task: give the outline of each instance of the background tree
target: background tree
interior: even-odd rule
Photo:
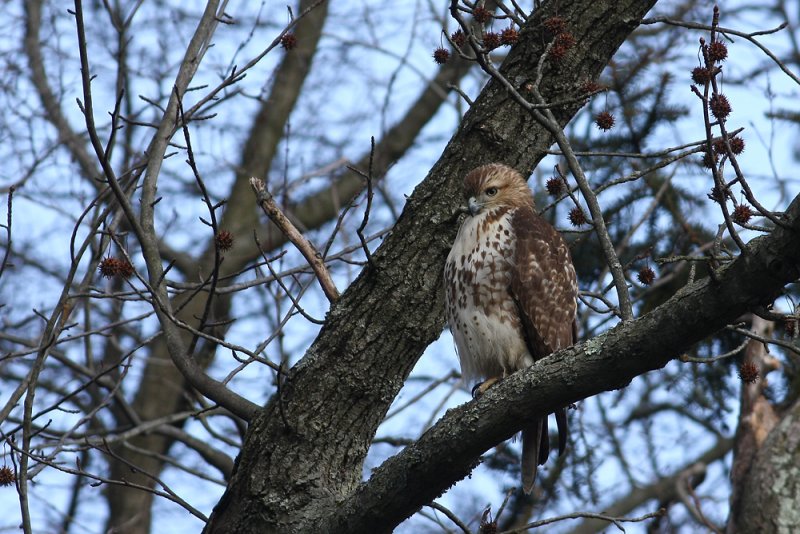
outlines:
[[[608,525],[588,512],[648,517],[652,529],[791,530],[796,490],[797,418],[795,289],[799,260],[796,184],[783,176],[791,163],[776,129],[793,115],[786,96],[796,91],[796,25],[785,5],[726,7],[720,23],[705,2],[643,3],[574,1],[517,4],[354,5],[302,2],[288,9],[210,1],[201,9],[123,1],[71,5],[32,1],[10,4],[3,74],[6,218],[2,269],[2,429],[5,481],[15,484],[24,530],[143,532],[200,528],[226,487],[206,530],[389,531],[411,516],[401,528],[474,530],[495,520],[507,531],[563,512],[585,520],[560,526],[590,532]],[[426,349],[442,333],[441,268],[458,224],[460,180],[468,169],[499,160],[531,174],[540,209],[571,238],[582,289],[581,338],[586,341],[500,383],[478,402],[465,403],[449,339]],[[515,491],[518,445],[508,441],[525,419],[574,402],[571,451],[546,470],[532,498]],[[472,478],[435,500],[480,463]],[[105,525],[97,523],[97,509],[107,510]]]

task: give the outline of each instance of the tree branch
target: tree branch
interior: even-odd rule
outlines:
[[[263,180],[253,177],[249,180],[251,187],[256,194],[258,204],[269,218],[295,246],[309,263],[316,276],[325,295],[332,304],[339,298],[339,293],[320,254],[309,240],[305,238],[302,234],[282,212],[275,202],[271,194],[267,191]]]

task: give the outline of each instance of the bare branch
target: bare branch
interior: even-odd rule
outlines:
[[[250,184],[257,197],[257,202],[264,212],[297,248],[312,268],[326,296],[331,303],[335,302],[339,297],[339,293],[320,254],[316,249],[291,222],[283,213],[265,187],[264,182],[253,176],[250,180]]]
[[[604,514],[585,512],[576,512],[542,520],[530,523],[521,528],[504,531],[502,534],[519,534],[527,532],[531,529],[536,528],[557,522],[569,519],[587,518],[588,519],[597,519],[614,524],[621,532],[626,532],[621,523],[629,522],[641,522],[660,517],[666,514],[666,509],[662,509],[649,513],[642,516],[629,518],[623,517],[614,517]]]

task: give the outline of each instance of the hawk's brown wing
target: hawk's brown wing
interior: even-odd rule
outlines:
[[[573,327],[577,304],[577,282],[567,243],[553,227],[531,209],[517,209],[511,221],[515,238],[514,263],[511,272],[510,291],[517,304],[528,348],[535,360],[574,344]]]
[[[511,279],[509,291],[517,306],[526,344],[532,357],[536,360],[575,343],[574,326],[577,303],[577,280],[567,245],[563,238],[554,228],[531,209],[518,209],[511,220],[515,241]],[[531,491],[535,480],[537,465],[545,462],[549,452],[549,441],[547,417],[532,421],[522,432],[522,466],[523,489],[527,494]],[[567,421],[565,407],[555,411],[559,437],[559,455],[564,452],[567,439]]]

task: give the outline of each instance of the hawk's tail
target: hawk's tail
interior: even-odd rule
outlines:
[[[565,452],[568,436],[568,431],[567,408],[560,408],[555,413],[558,431],[558,439],[559,457]]]
[[[549,453],[549,438],[547,434],[547,417],[532,420],[530,425],[522,430],[522,445],[521,470],[523,490],[526,494],[530,494],[533,488],[537,472],[538,465],[542,464]]]
[[[531,494],[534,485],[538,466],[544,464],[548,458],[550,446],[549,444],[548,419],[544,417],[532,421],[529,426],[522,430],[522,447],[521,468],[523,489],[526,494]],[[555,412],[558,431],[558,441],[559,455],[563,454],[566,447],[568,431],[566,409],[562,408]]]

